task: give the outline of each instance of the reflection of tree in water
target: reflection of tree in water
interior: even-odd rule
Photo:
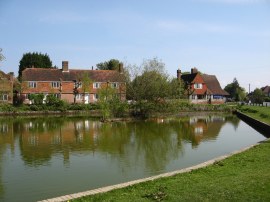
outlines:
[[[182,155],[183,151],[183,143],[187,142],[196,147],[203,141],[216,138],[223,124],[225,123],[223,119],[211,120],[211,117],[199,118],[194,122],[190,122],[190,118],[180,119],[166,119],[132,122],[123,122],[103,123],[84,117],[67,118],[59,117],[50,117],[48,118],[43,118],[15,119],[13,125],[14,133],[19,135],[20,139],[20,146],[22,158],[27,165],[32,166],[37,166],[49,163],[53,156],[61,154],[65,164],[69,164],[70,153],[78,152],[95,154],[95,152],[108,156],[112,160],[119,164],[120,167],[128,172],[129,168],[143,167],[150,171],[163,171],[168,163]],[[229,119],[232,123],[237,124],[237,119]]]
[[[13,154],[14,152],[14,138],[13,133],[12,120],[7,118],[4,119],[0,119],[0,200],[4,193],[4,187],[2,177],[2,167],[4,159],[4,155],[9,148]]]
[[[3,162],[2,164],[3,159],[4,147],[3,148],[1,144],[0,151],[0,200],[1,198],[2,197],[4,193],[4,189],[2,177],[2,168]]]
[[[227,122],[233,125],[235,130],[236,131],[240,123],[240,119],[236,116],[226,116],[226,122]]]

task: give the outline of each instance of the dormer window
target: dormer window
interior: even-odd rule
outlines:
[[[202,89],[202,84],[200,83],[195,83],[194,85],[194,89]]]
[[[96,89],[100,88],[100,83],[96,82],[93,83],[93,88]]]
[[[37,82],[30,81],[31,82],[28,82],[29,89],[30,88],[36,88],[37,86]]]

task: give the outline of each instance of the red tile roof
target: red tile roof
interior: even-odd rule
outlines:
[[[112,70],[81,70],[71,69],[67,72],[63,72],[61,69],[43,68],[26,68],[22,73],[22,81],[57,81],[61,80],[64,81],[69,81],[80,80],[82,79],[84,75],[89,75],[88,76],[92,81],[97,82],[124,82],[124,75],[119,73],[118,71]]]
[[[220,84],[215,75],[212,75],[202,74],[202,77],[205,82],[210,93],[210,94],[217,95],[223,95],[225,96],[230,95],[228,93],[221,88]]]

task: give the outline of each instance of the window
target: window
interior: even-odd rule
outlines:
[[[100,83],[96,82],[94,83],[93,84],[93,88],[95,89],[100,88]]]
[[[94,99],[95,101],[99,99],[99,95],[98,94],[94,94]]]
[[[194,85],[194,89],[202,89],[202,84],[200,83],[195,83]]]
[[[76,100],[82,100],[82,96],[83,98],[82,94],[76,94]]]
[[[82,88],[82,83],[80,82],[75,82],[74,84],[74,88]]]
[[[31,80],[28,84],[29,87],[32,88],[36,88],[37,87],[37,83],[32,81]]]
[[[60,82],[52,82],[51,84],[52,88],[59,88],[60,86]]]
[[[7,94],[3,94],[0,96],[0,100],[3,101],[8,101],[8,95]]]
[[[118,88],[118,83],[114,82],[116,83],[111,83],[111,87],[114,88]]]

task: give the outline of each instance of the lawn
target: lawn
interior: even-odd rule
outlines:
[[[270,124],[270,107],[254,106],[248,106],[244,105],[246,106],[241,106],[239,109],[241,112],[246,114],[256,119],[266,123],[269,124]]]
[[[192,171],[188,173],[180,174],[173,176],[139,184],[125,188],[111,191],[106,193],[80,198],[73,201],[135,201],[270,201],[270,140],[268,140],[242,153],[238,154],[207,167]]]

